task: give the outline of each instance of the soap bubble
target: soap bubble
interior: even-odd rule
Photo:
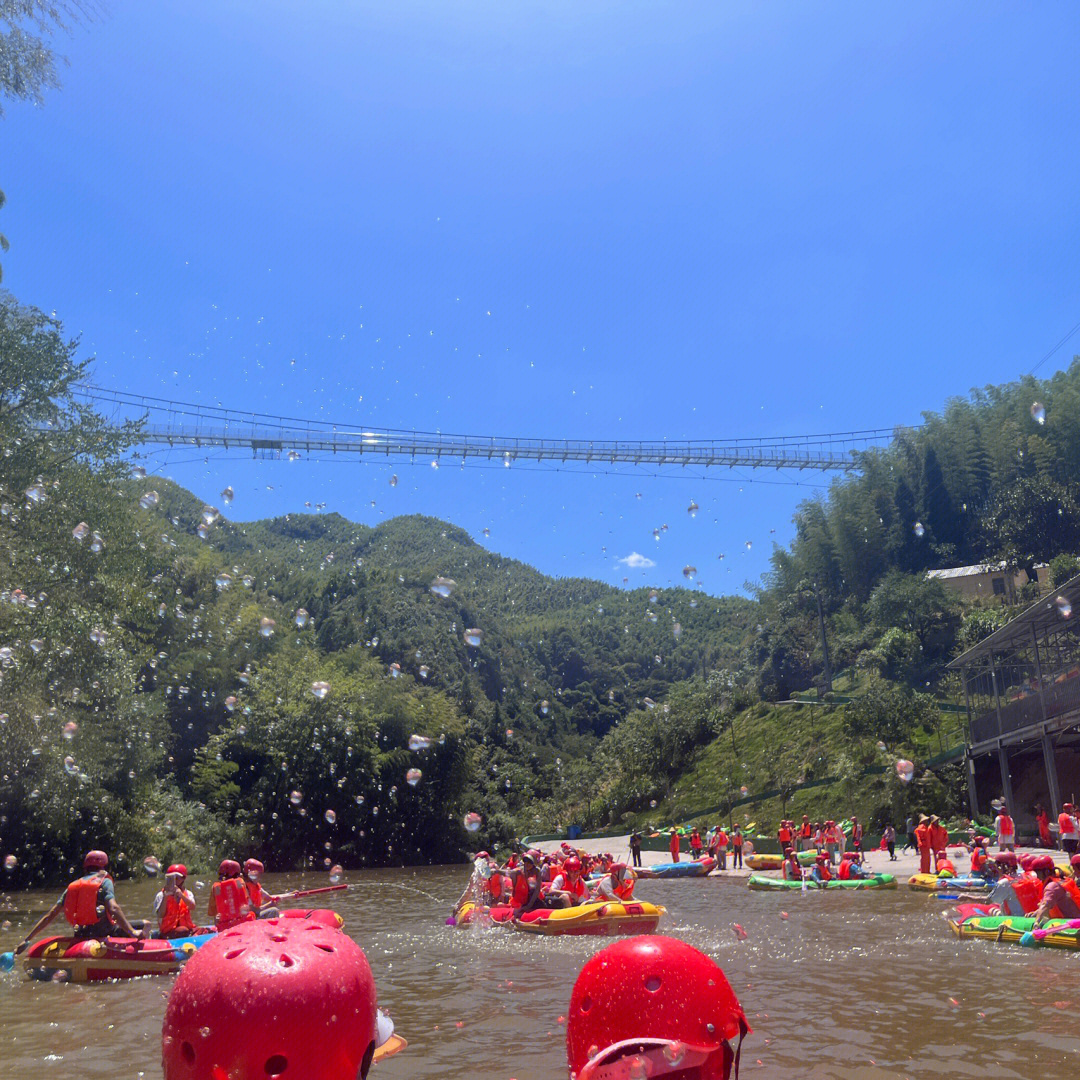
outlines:
[[[330,808],[325,811],[324,818],[328,824],[333,825],[336,823],[336,812]]]
[[[335,864],[330,868],[329,877],[331,884],[339,884],[344,875],[344,871],[341,865]]]
[[[34,655],[40,653],[44,648],[44,642],[41,638],[30,639],[29,646]]]
[[[234,491],[232,486],[226,486],[220,494],[222,501],[225,505],[229,505],[233,502],[234,496]]]
[[[289,799],[290,803],[295,806],[299,805],[302,801],[304,795],[298,790],[293,790],[290,794]]]
[[[397,486],[399,481],[398,476],[395,474],[390,477],[389,482],[390,486],[395,487]]]
[[[695,518],[698,512],[699,507],[696,501],[691,501],[688,507],[687,512],[691,518]]]
[[[64,758],[63,764],[65,772],[69,775],[73,776],[78,775],[78,768],[74,758],[69,755]]]
[[[152,490],[143,494],[139,501],[142,508],[148,510],[155,508],[159,502],[159,496],[157,492]]]
[[[297,627],[302,629],[308,624],[309,618],[309,614],[307,610],[302,607],[297,609],[294,616],[294,620]]]
[[[232,583],[232,576],[227,572],[222,572],[215,577],[215,586],[218,591],[223,591],[229,588]]]
[[[905,783],[910,782],[913,777],[914,771],[914,764],[910,761],[905,759],[901,759],[897,761],[895,766],[897,774],[900,780]]]
[[[478,647],[482,644],[483,630],[476,628],[469,628],[464,630],[463,637],[466,644],[471,647]]]
[[[1045,406],[1041,403],[1035,400],[1030,407],[1030,413],[1033,419],[1041,426],[1045,424],[1046,416]]]
[[[96,554],[101,552],[104,547],[103,540],[99,532],[93,531],[91,535],[90,551]]]
[[[1068,599],[1063,596],[1058,596],[1055,601],[1056,608],[1060,616],[1065,619],[1071,618],[1072,610],[1071,604]]]
[[[202,521],[204,525],[209,526],[213,525],[220,518],[220,513],[218,509],[209,505],[204,505],[201,512]]]
[[[443,598],[449,597],[456,586],[456,582],[453,579],[441,577],[436,577],[431,584],[429,588],[433,594]]]
[[[146,469],[141,466],[136,466],[133,471],[133,477],[136,479],[145,479],[147,474]]]
[[[480,814],[474,812],[470,812],[465,814],[463,821],[464,826],[471,834],[479,831],[483,820]]]
[[[549,715],[550,705],[549,701],[545,699],[541,701],[540,706],[540,710],[543,716]]]
[[[745,797],[749,795],[749,790],[747,786],[744,785],[740,787],[740,792],[741,796]]]
[[[271,637],[275,631],[276,623],[274,619],[265,616],[260,619],[260,625],[259,634],[265,638]]]
[[[417,734],[412,734],[408,741],[408,748],[412,751],[420,751],[427,750],[431,745],[433,740],[429,737]]]
[[[422,773],[420,769],[416,768],[410,768],[406,774],[406,781],[410,786],[414,787],[419,783],[422,778]]]
[[[752,541],[748,539],[745,543],[745,546],[747,550],[751,550],[752,548]]]
[[[224,704],[227,711],[231,713],[235,710],[237,703],[237,699],[235,695],[229,695],[224,700]]]
[[[689,564],[683,567],[682,573],[684,577],[689,580],[692,580],[697,573],[697,568]]]
[[[100,628],[93,628],[89,635],[91,642],[99,646],[103,646],[106,644],[107,638],[105,631]]]
[[[85,522],[80,522],[73,530],[72,536],[75,540],[80,542],[84,540],[90,531],[88,524]]]
[[[143,866],[144,870],[148,876],[156,876],[160,869],[160,861],[154,856],[149,854],[143,861]]]
[[[13,854],[9,854],[4,857],[3,863],[5,871],[9,872],[9,873],[14,871],[18,863],[17,857]]]
[[[427,679],[430,673],[430,668],[426,665],[421,665],[418,671],[418,673],[422,679]]]
[[[394,662],[389,665],[389,675],[393,678],[400,677],[402,671],[400,663]]]
[[[72,740],[77,732],[78,728],[78,724],[74,721],[69,721],[63,725],[62,731],[63,737],[67,740]]]
[[[925,528],[921,521],[916,521],[913,527],[914,534],[918,538],[922,538],[925,534]]]
[[[322,681],[316,681],[311,684],[311,692],[316,699],[320,701],[324,700],[327,696],[330,690],[330,686],[328,682]]]
[[[676,640],[680,639],[682,632],[682,628],[680,622],[675,622],[673,625],[673,634]]]

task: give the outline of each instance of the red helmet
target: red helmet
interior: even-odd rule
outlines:
[[[1018,860],[1015,852],[1005,851],[1007,852],[1000,852],[994,856],[994,861],[1000,865],[1014,867],[1018,866]]]
[[[1075,868],[1080,868],[1080,852],[1072,856],[1070,860],[1071,866]]]
[[[573,987],[567,1023],[567,1057],[570,1073],[579,1080],[624,1075],[617,1063],[622,1062],[626,1076],[646,1075],[637,1059],[646,1059],[647,1076],[656,1076],[697,1065],[702,1080],[727,1080],[736,1055],[727,1042],[750,1031],[744,1013],[719,966],[695,948],[672,938],[651,935],[627,939],[604,948],[585,963]]]
[[[85,870],[101,870],[107,868],[109,862],[109,858],[106,852],[94,849],[90,851],[85,855],[83,865]]]
[[[223,878],[228,878],[240,876],[242,871],[239,863],[232,859],[224,859],[219,866],[219,876]]]
[[[182,877],[186,878],[188,872],[186,866],[178,863],[179,864],[173,864],[168,867],[167,874],[178,874]]]
[[[250,875],[261,875],[264,871],[264,866],[259,860],[252,858],[248,858],[243,865],[243,870]]]
[[[619,873],[624,872],[629,868],[625,862],[615,862],[610,865],[610,871],[613,873]]]
[[[1055,870],[1055,864],[1053,858],[1047,854],[1029,855],[1025,869],[1036,871],[1042,870],[1051,871]]]
[[[582,868],[581,860],[578,857],[574,856],[567,859],[566,860],[563,865],[563,869],[568,872],[580,872]]]
[[[272,919],[245,923],[219,934],[196,952],[186,964],[170,995],[162,1030],[164,1080],[215,1080],[226,1075],[240,1080],[260,1080],[294,1072],[312,1080],[353,1080],[367,1076],[378,1040],[376,989],[369,965],[360,947],[342,932],[305,920]]]

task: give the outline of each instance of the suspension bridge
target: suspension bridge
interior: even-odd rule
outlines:
[[[330,455],[352,455],[393,459],[429,460],[434,463],[480,459],[512,465],[516,460],[555,464],[568,462],[668,466],[739,467],[849,472],[858,468],[860,454],[887,444],[896,434],[891,428],[802,436],[720,440],[568,440],[466,435],[377,427],[352,427],[325,421],[272,415],[211,405],[190,403],[78,384],[74,392],[115,424],[138,420],[142,425],[138,440],[143,444],[185,448],[247,449],[256,457],[318,457]]]

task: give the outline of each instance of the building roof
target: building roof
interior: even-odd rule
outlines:
[[[981,564],[927,571],[926,578],[941,580],[962,578],[1006,570],[1006,563],[1003,561],[995,564]]]
[[[1033,630],[1037,635],[1073,619],[1080,619],[1080,573],[1049,594],[1045,595],[1016,617],[947,665],[947,669],[956,670],[996,653],[1004,652],[1020,643],[1030,643]]]

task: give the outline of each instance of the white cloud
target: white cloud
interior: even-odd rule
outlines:
[[[627,557],[616,560],[620,563],[624,564],[630,568],[650,568],[656,565],[653,560],[637,552],[632,552]]]

